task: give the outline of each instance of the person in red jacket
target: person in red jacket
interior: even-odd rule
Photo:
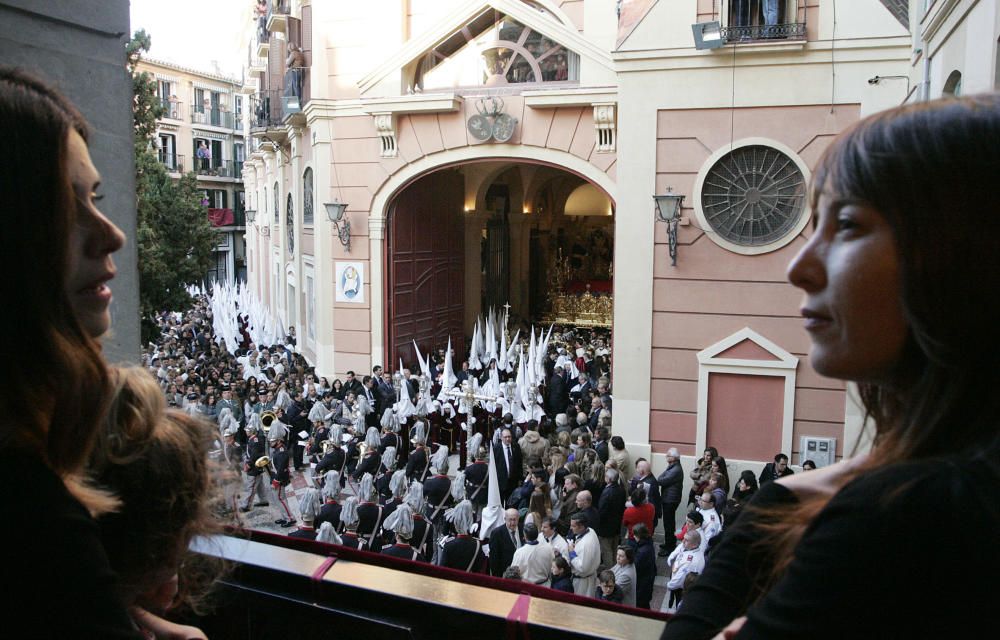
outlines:
[[[653,523],[655,516],[655,506],[648,502],[644,483],[639,485],[632,491],[630,502],[626,509],[622,520],[627,529],[628,538],[634,540],[633,529],[634,525],[641,523],[645,524],[649,531],[653,531]]]

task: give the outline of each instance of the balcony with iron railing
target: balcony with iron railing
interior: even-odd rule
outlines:
[[[282,126],[283,122],[282,98],[280,90],[266,90],[258,92],[250,97],[250,121],[251,131],[258,131]]]
[[[219,127],[230,129],[234,129],[235,118],[232,112],[221,108],[213,108],[207,105],[195,103],[191,108],[191,122],[195,124],[209,125]]]
[[[178,120],[182,120],[181,103],[176,98],[162,97],[160,99],[160,103],[164,110],[162,118],[167,119]]]
[[[282,115],[286,118],[292,115],[301,113],[309,99],[309,66],[287,68],[284,79],[284,89],[282,97]]]
[[[184,173],[184,156],[173,153],[170,153],[163,149],[157,149],[157,159],[170,173]]]
[[[196,158],[192,170],[201,178],[210,178],[241,179],[243,162],[239,161],[210,158]]]
[[[268,32],[275,32],[286,33],[290,8],[290,2],[287,0],[269,0],[266,24]]]
[[[805,40],[807,35],[806,22],[807,0],[726,0],[722,6],[723,25],[721,31],[722,38],[727,44],[762,43],[774,41]]]
[[[248,44],[247,65],[247,70],[251,73],[263,72],[266,68],[266,50],[262,57],[259,45],[258,37],[256,31]]]

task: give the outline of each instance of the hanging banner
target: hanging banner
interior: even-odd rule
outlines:
[[[362,262],[335,262],[336,276],[336,287],[335,302],[364,303],[364,281],[363,272],[364,266]]]

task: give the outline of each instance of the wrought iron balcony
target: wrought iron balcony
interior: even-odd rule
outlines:
[[[168,119],[179,120],[182,118],[181,113],[181,103],[175,99],[160,97],[160,103],[164,110],[163,118]]]
[[[306,103],[309,99],[308,82],[309,84],[308,67],[295,67],[286,70],[284,81],[284,91],[282,97],[282,108],[284,117],[299,113],[304,109]]]
[[[197,158],[196,156],[192,169],[199,177],[220,178],[239,179],[242,175],[242,161],[225,160],[212,158]]]
[[[184,169],[184,156],[170,153],[163,149],[159,149],[157,152],[157,159],[169,172],[178,173],[183,173]]]
[[[283,118],[281,92],[277,90],[265,90],[252,95],[250,101],[250,111],[251,129],[264,129],[281,126]]]
[[[732,26],[726,26],[721,29],[723,39],[728,43],[750,42],[772,40],[800,40],[806,38],[806,23],[785,23],[787,24]]]
[[[198,124],[208,125],[232,129],[234,128],[234,118],[232,112],[218,108],[212,108],[203,104],[193,104],[191,110],[191,123]]]

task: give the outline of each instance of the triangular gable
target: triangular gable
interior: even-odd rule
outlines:
[[[614,70],[614,64],[609,53],[601,49],[579,34],[576,30],[516,0],[469,0],[447,16],[433,27],[412,38],[374,70],[359,81],[358,85],[362,95],[388,76],[412,63],[466,25],[485,10],[492,8],[511,17],[525,26],[544,35],[581,56],[592,60],[610,70]]]
[[[776,356],[753,341],[748,338],[726,349],[714,357],[718,358],[774,361],[779,359]]]
[[[798,358],[750,328],[746,327],[697,353],[698,362],[703,365],[712,364],[744,364],[756,366],[795,369],[798,365]],[[754,357],[747,356],[756,353]],[[753,346],[747,345],[748,341]]]

